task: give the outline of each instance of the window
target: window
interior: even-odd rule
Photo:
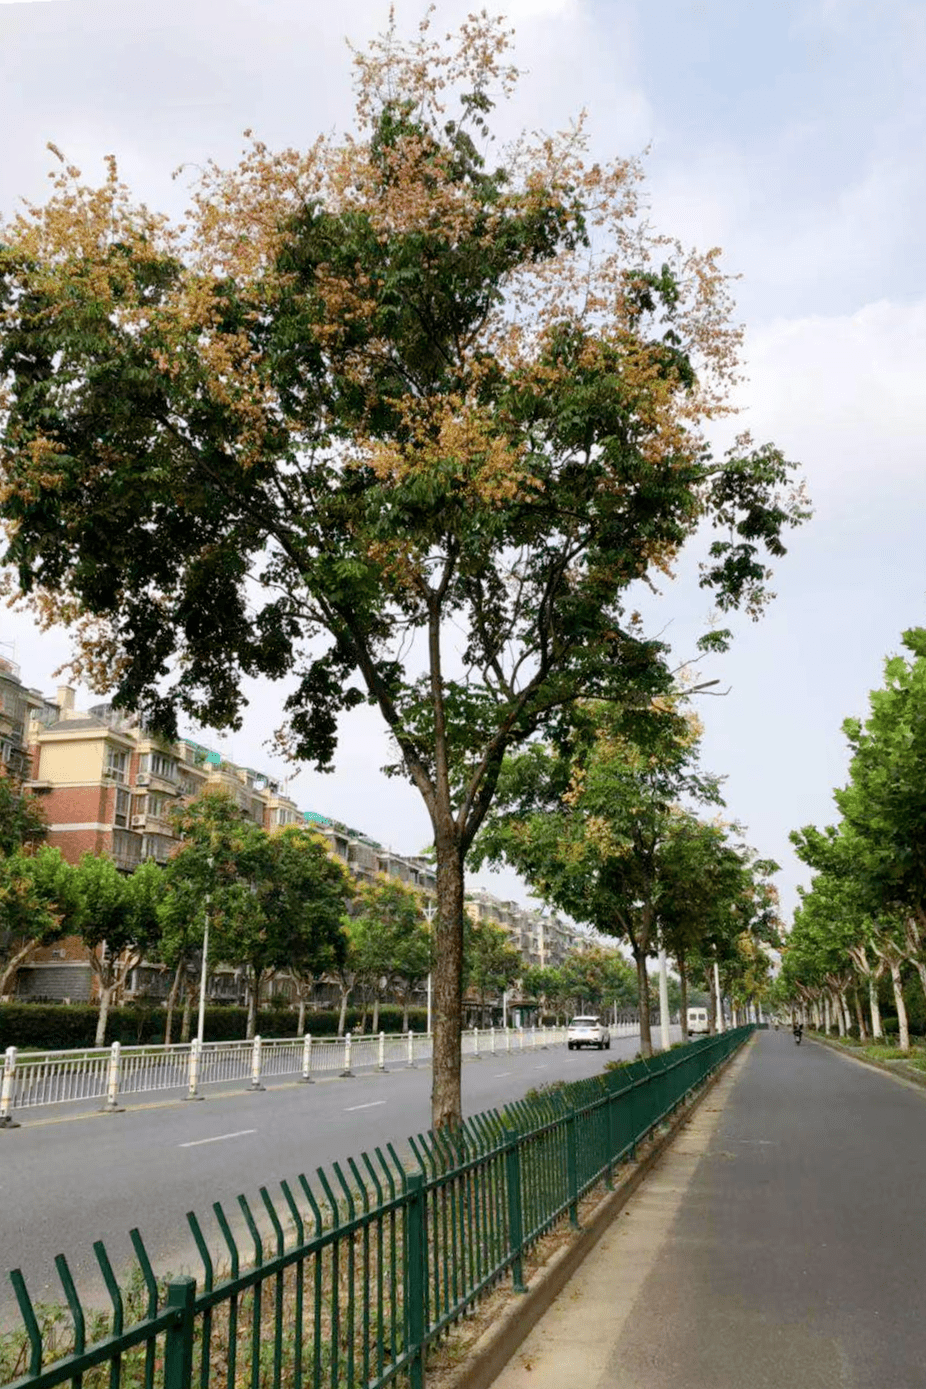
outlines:
[[[149,769],[152,774],[166,780],[174,780],[176,776],[176,763],[175,759],[159,752],[151,752],[150,757],[150,764]]]
[[[111,747],[107,747],[106,765],[105,772],[108,777],[118,781],[124,782],[126,777],[128,754],[124,751]]]
[[[169,838],[161,835],[144,835],[142,852],[144,858],[153,858],[160,863],[166,862],[174,842]]]
[[[114,825],[124,828],[127,826],[128,818],[130,807],[130,796],[128,791],[119,787],[116,792],[116,799]]]
[[[133,868],[141,862],[141,842],[140,837],[118,829],[113,831],[112,853],[117,866],[121,868]]]

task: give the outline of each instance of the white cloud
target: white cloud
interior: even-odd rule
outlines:
[[[926,486],[924,447],[926,432],[926,298],[906,303],[876,302],[847,315],[776,320],[750,334],[748,344],[750,383],[744,393],[748,402],[746,421],[759,437],[777,437],[807,459],[814,489],[856,492],[869,489],[876,471],[879,489],[895,491],[898,506],[909,508],[911,484],[921,497]]]

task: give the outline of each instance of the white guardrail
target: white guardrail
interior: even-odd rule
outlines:
[[[0,1083],[0,1128],[13,1126],[12,1111],[75,1101],[102,1100],[104,1110],[119,1112],[119,1100],[130,1095],[163,1091],[185,1092],[187,1098],[200,1098],[202,1086],[243,1081],[249,1090],[263,1090],[265,1080],[295,1076],[307,1084],[322,1076],[352,1077],[356,1069],[381,1071],[430,1063],[432,1053],[431,1035],[408,1033],[315,1038],[308,1032],[303,1037],[204,1043],[201,1056],[196,1041],[172,1045],[123,1047],[116,1041],[110,1047],[75,1050],[19,1053],[14,1045],[6,1049]],[[473,1028],[463,1033],[462,1057],[473,1059],[566,1044],[565,1027]],[[639,1024],[628,1022],[611,1026],[611,1037],[635,1036]]]

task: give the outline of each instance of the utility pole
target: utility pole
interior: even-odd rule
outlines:
[[[662,1049],[667,1052],[671,1047],[670,1037],[667,967],[667,960],[665,948],[661,947],[659,951],[659,988],[661,1037]]]

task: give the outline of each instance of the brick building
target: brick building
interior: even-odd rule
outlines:
[[[106,703],[78,711],[71,687],[61,686],[54,701],[24,687],[16,664],[0,656],[0,728],[4,770],[22,779],[26,788],[41,801],[48,823],[48,842],[75,864],[85,852],[110,855],[119,868],[129,873],[148,857],[165,863],[178,843],[170,818],[172,808],[208,788],[222,789],[236,802],[244,815],[267,830],[298,822],[308,824],[327,840],[330,850],[361,883],[385,874],[419,890],[430,900],[437,894],[435,865],[424,857],[400,855],[358,830],[313,811],[302,812],[271,777],[232,762],[214,750],[187,738],[172,744],[151,736],[137,720]],[[526,964],[556,965],[584,944],[584,938],[563,919],[478,891],[467,894],[467,909],[476,920],[491,920],[504,929]],[[86,1000],[92,996],[94,983],[85,948],[73,938],[38,951],[20,971],[16,990],[20,997]],[[218,967],[210,979],[210,996],[217,1001],[243,1002],[246,987],[242,971]],[[161,966],[141,964],[130,978],[126,993],[166,994],[169,982]],[[280,975],[269,985],[273,996],[288,997],[293,991],[291,981]]]

